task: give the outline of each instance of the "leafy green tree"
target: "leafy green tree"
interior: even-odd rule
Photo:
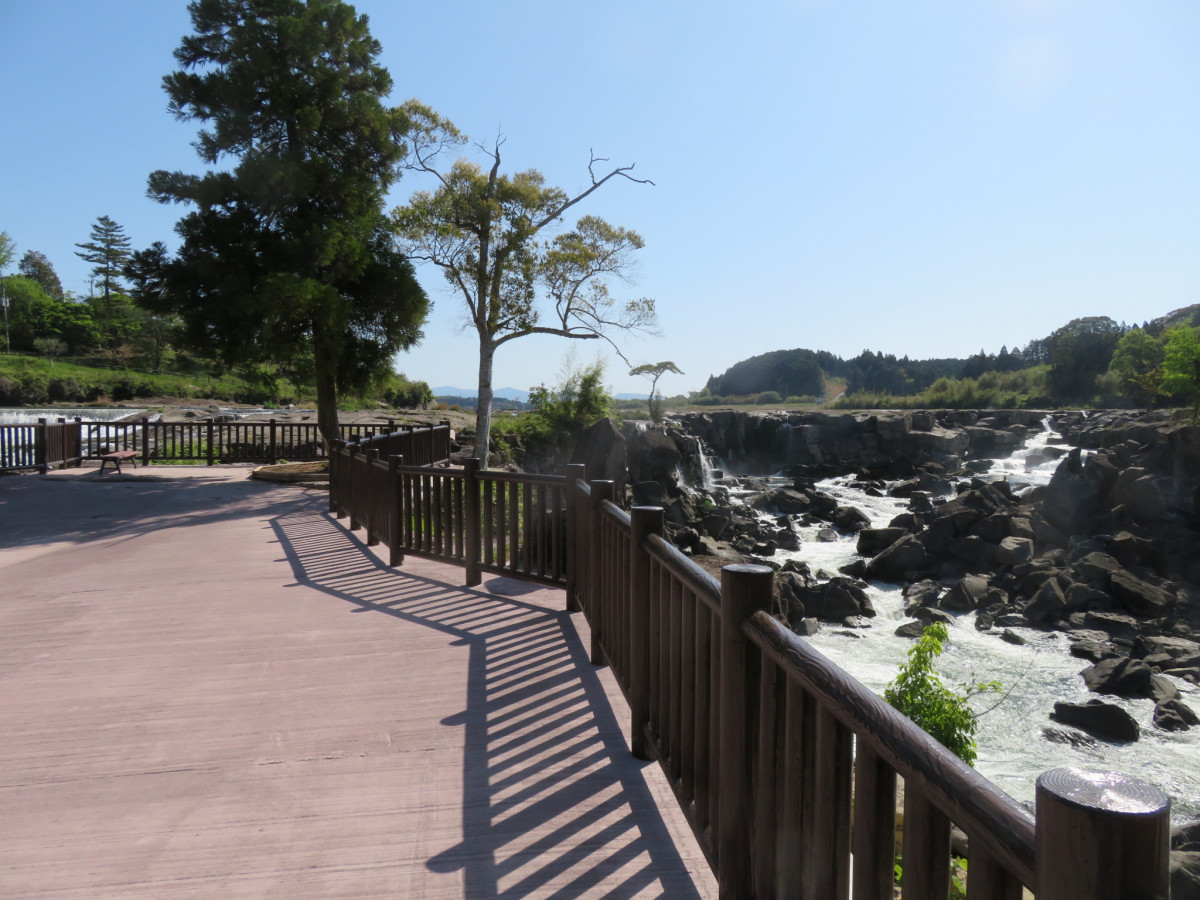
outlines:
[[[55,337],[40,337],[33,341],[35,351],[40,355],[49,359],[53,369],[54,361],[57,357],[64,355],[67,351],[68,347],[65,341]]]
[[[663,417],[663,398],[657,394],[657,384],[660,378],[668,372],[680,375],[684,374],[673,361],[661,361],[661,362],[636,366],[629,370],[629,374],[633,376],[645,376],[651,378],[651,390],[648,399],[648,411],[651,418],[655,423],[661,422]]]
[[[1124,334],[1118,342],[1109,368],[1120,377],[1122,388],[1133,400],[1147,406],[1152,404],[1159,391],[1162,375],[1162,366],[1165,353],[1164,344],[1140,328],[1134,328]]]
[[[1046,340],[1050,345],[1051,368],[1048,382],[1053,397],[1060,401],[1088,399],[1095,389],[1096,377],[1108,370],[1114,352],[1123,332],[1120,326],[1108,316],[1078,318],[1052,333]]]
[[[0,277],[11,263],[16,254],[16,242],[4,231],[0,231]]]
[[[435,190],[415,192],[409,204],[393,211],[396,228],[410,254],[440,267],[452,290],[465,302],[468,318],[478,338],[479,356],[475,450],[485,466],[489,452],[495,353],[505,343],[537,333],[576,339],[612,338],[614,332],[653,329],[655,303],[646,297],[619,303],[610,293],[609,284],[629,277],[632,253],[644,246],[640,235],[591,215],[580,218],[573,229],[544,242],[540,237],[558,227],[564,214],[614,178],[649,184],[632,176],[632,164],[597,175],[596,164],[606,161],[592,155],[588,165],[591,185],[573,196],[557,187],[548,186],[542,173],[533,169],[510,175],[500,173],[502,137],[486,150],[487,168],[462,158],[446,169],[438,167],[440,154],[468,141],[451,122],[414,99],[401,108],[407,119],[408,156],[405,167],[430,174],[438,181]]]
[[[34,342],[39,337],[55,336],[55,303],[36,282],[23,276],[4,277],[3,290],[8,304],[7,311],[8,341],[11,349],[28,352],[33,350]]]
[[[123,227],[106,215],[101,215],[92,227],[89,242],[75,244],[83,251],[75,254],[85,261],[93,264],[92,273],[100,282],[104,303],[108,303],[111,293],[122,289],[121,279],[124,267],[130,256],[130,240],[125,234]]]
[[[47,257],[41,252],[30,250],[23,255],[17,269],[20,274],[38,283],[49,296],[61,300],[64,294],[61,282],[53,266]]]
[[[1192,403],[1192,420],[1200,419],[1200,330],[1187,326],[1177,326],[1166,330],[1161,386],[1162,392],[1183,403]]]
[[[181,68],[163,79],[175,118],[205,123],[194,146],[208,169],[202,176],[158,171],[149,176],[149,195],[162,202],[180,202],[196,207],[175,226],[183,243],[174,259],[154,251],[141,258],[151,307],[180,313],[190,345],[217,351],[228,364],[268,363],[291,367],[315,383],[320,431],[327,442],[337,440],[338,394],[358,394],[390,365],[395,354],[419,340],[428,304],[407,258],[397,249],[382,203],[397,175],[404,148],[397,138],[405,117],[381,105],[393,86],[389,74],[377,61],[381,46],[369,33],[367,18],[339,0],[195,0],[188,6],[195,33],[185,37],[174,54]],[[226,159],[234,164],[230,171],[216,168]]]
[[[122,291],[112,291],[107,297],[99,296],[90,298],[85,302],[91,312],[91,318],[96,328],[99,345],[114,358],[128,352],[132,344],[137,340],[143,319],[141,312],[134,304],[129,296]]]
[[[977,754],[974,736],[979,724],[965,697],[946,687],[934,669],[933,660],[943,652],[943,645],[950,639],[945,623],[933,623],[925,628],[923,635],[908,652],[908,661],[900,670],[895,679],[886,686],[884,700],[910,719],[970,766],[974,764]],[[989,689],[999,686],[987,685]]]

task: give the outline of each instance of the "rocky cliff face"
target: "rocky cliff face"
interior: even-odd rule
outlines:
[[[958,411],[851,413],[753,414],[722,411],[684,415],[663,429],[626,430],[631,500],[664,506],[675,543],[698,559],[770,561],[777,549],[797,549],[796,524],[822,523],[831,535],[857,532],[860,562],[832,578],[792,562],[778,572],[778,613],[801,633],[817,627],[815,619],[861,621],[873,615],[860,578],[904,583],[915,634],[925,622],[973,610],[977,628],[1001,632],[1016,625],[1065,631],[1075,654],[1090,664],[1084,679],[1092,691],[1149,697],[1159,704],[1154,722],[1163,729],[1188,728],[1197,721],[1162,674],[1200,683],[1200,426],[1172,422],[1165,413],[1051,413],[1057,427],[1074,448],[1065,453],[1049,485],[1017,498],[1005,482],[976,477],[975,458],[1002,456],[1018,448],[1048,413],[1033,411]],[[862,489],[908,498],[910,508],[884,528],[869,528],[866,517],[818,490],[813,478],[855,474]],[[732,500],[720,487],[705,493],[684,484],[702,446],[737,472],[791,472],[792,486],[772,489],[747,474],[739,477],[751,500]],[[1062,720],[1106,715],[1089,708],[1060,711]]]
[[[680,427],[703,441],[735,471],[770,472],[793,466],[840,468],[853,467],[880,476],[905,476],[924,463],[958,461],[965,458],[1003,455],[1019,447],[1030,430],[1040,429],[1045,412],[1017,410],[995,411],[951,411],[852,413],[824,412],[752,414],[724,411],[687,414],[676,419]]]

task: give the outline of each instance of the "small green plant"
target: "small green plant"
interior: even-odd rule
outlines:
[[[955,856],[951,858],[951,874],[948,900],[967,900],[967,882],[968,858]],[[903,882],[903,871],[902,858],[898,856],[893,868],[894,882],[896,887],[901,887]]]
[[[934,669],[933,660],[941,654],[949,636],[946,625],[940,622],[928,625],[908,654],[908,662],[901,666],[896,678],[884,690],[884,700],[909,718],[969,765],[973,765],[976,758],[976,743],[974,738],[978,725],[976,716],[966,701],[974,693],[999,691],[999,682],[981,683],[968,688],[961,694],[947,687]]]

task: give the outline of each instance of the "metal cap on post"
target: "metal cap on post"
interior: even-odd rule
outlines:
[[[721,897],[740,897],[753,896],[753,872],[749,839],[754,821],[752,765],[752,735],[757,734],[756,709],[759,663],[755,649],[747,640],[742,629],[743,623],[756,611],[770,606],[774,572],[770,567],[760,565],[736,564],[723,567],[721,582],[720,690],[718,699],[720,728],[718,764],[719,806],[719,833],[717,837],[718,879]]]
[[[1158,787],[1122,774],[1079,767],[1067,767],[1045,771],[1036,781],[1036,822],[1037,900],[1163,900],[1169,897],[1170,800]]]

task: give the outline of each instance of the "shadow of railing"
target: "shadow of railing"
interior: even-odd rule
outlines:
[[[691,898],[699,895],[642,775],[644,764],[630,756],[599,679],[566,614],[518,599],[529,586],[503,578],[490,582],[491,591],[465,589],[390,568],[326,514],[309,509],[280,516],[271,522],[299,584],[352,604],[353,612],[377,612],[404,623],[434,630],[469,648],[465,709],[441,721],[445,727],[464,727],[462,842],[426,860],[430,870],[445,873],[462,871],[466,896],[483,898],[524,897],[534,894],[570,898],[602,888],[604,896],[618,898],[644,894]],[[403,635],[397,632],[397,652],[403,651]]]

